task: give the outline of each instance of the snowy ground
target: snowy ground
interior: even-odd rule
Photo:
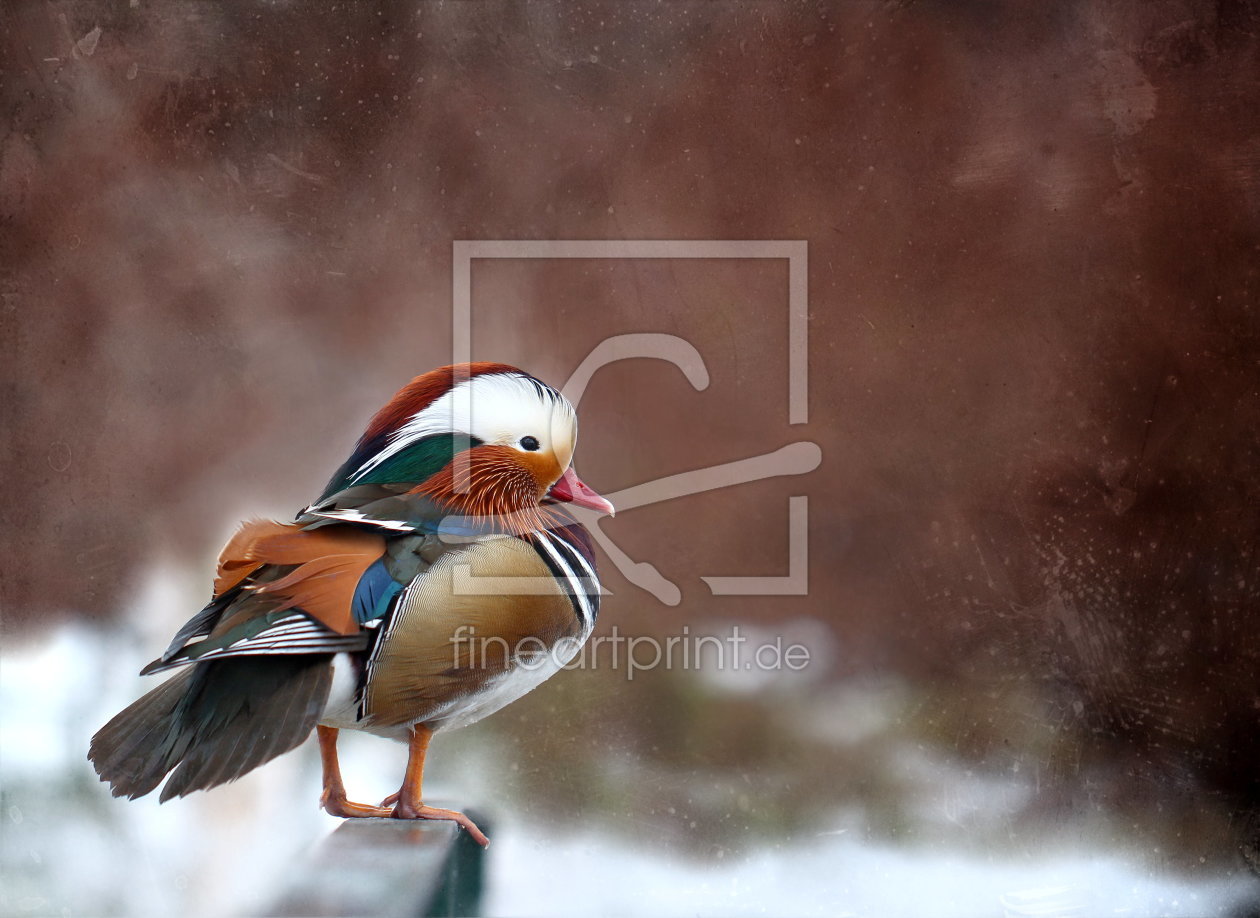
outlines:
[[[189,915],[258,914],[282,886],[287,868],[337,823],[316,809],[319,780],[316,757],[309,745],[225,788],[161,806],[154,799],[114,800],[84,759],[89,735],[145,684],[133,675],[162,640],[154,635],[66,626],[42,642],[6,647],[0,671],[0,822],[3,826],[0,909],[4,915]],[[652,845],[649,823],[636,844],[623,833],[572,834],[563,827],[520,822],[502,810],[492,835],[487,915],[583,914],[632,915],[1054,915],[1236,915],[1260,901],[1260,881],[1243,870],[1213,868],[1193,877],[1161,874],[1158,858],[1117,851],[1085,830],[1076,849],[988,851],[873,843],[849,827],[766,846],[744,857],[680,857],[675,850]],[[384,796],[402,761],[402,747],[368,738],[346,744],[346,766],[363,798]],[[492,800],[490,771],[478,762],[439,762],[437,797]],[[943,797],[956,801],[977,796],[976,787],[938,768]],[[999,788],[974,805],[1005,805]],[[442,795],[441,778],[459,781]]]
[[[487,915],[692,915],[883,916],[961,916],[1191,916],[1230,915],[1246,901],[1260,902],[1260,886],[1240,876],[1187,881],[1158,876],[1140,864],[1086,850],[1075,856],[1015,859],[967,857],[941,852],[879,846],[838,838],[824,838],[773,848],[719,868],[692,868],[673,858],[614,844],[599,836],[561,842],[512,830],[497,837],[496,870]],[[553,865],[564,864],[563,876]]]

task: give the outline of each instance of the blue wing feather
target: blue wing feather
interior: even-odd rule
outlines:
[[[356,588],[353,601],[353,613],[357,621],[361,624],[376,620],[384,616],[388,610],[392,601],[403,590],[403,584],[397,582],[391,575],[383,557],[379,559],[365,571]]]

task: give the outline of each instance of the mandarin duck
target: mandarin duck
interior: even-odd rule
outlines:
[[[160,801],[232,781],[317,734],[323,769],[322,807],[333,816],[452,820],[485,845],[485,836],[463,813],[427,806],[420,795],[426,750],[435,731],[472,724],[528,692],[574,657],[593,629],[601,595],[590,537],[567,508],[576,505],[611,514],[613,506],[580,481],[571,466],[577,431],[575,410],[557,390],[520,370],[503,364],[475,363],[440,368],[414,379],[377,413],[320,498],[287,523],[256,520],[244,524],[221,553],[211,600],[176,633],[168,648],[141,673],[183,670],[112,718],[92,739],[88,758],[115,796],[143,797],[167,778]],[[345,727],[407,742],[410,751],[400,790],[377,806],[348,801],[337,759],[337,732]]]

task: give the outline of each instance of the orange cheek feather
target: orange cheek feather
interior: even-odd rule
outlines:
[[[500,517],[511,531],[521,534],[548,527],[552,516],[538,505],[551,483],[562,473],[551,454],[522,453],[511,447],[484,444],[468,451],[412,491],[439,500],[456,512],[471,516]]]
[[[517,453],[516,462],[529,470],[538,487],[538,499],[542,498],[555,481],[561,477],[563,470],[554,454],[550,452],[539,451],[530,453]]]

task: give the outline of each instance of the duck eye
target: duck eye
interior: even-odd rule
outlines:
[[[540,443],[534,436],[525,436],[519,441],[519,445],[526,451],[537,451],[540,447]]]

